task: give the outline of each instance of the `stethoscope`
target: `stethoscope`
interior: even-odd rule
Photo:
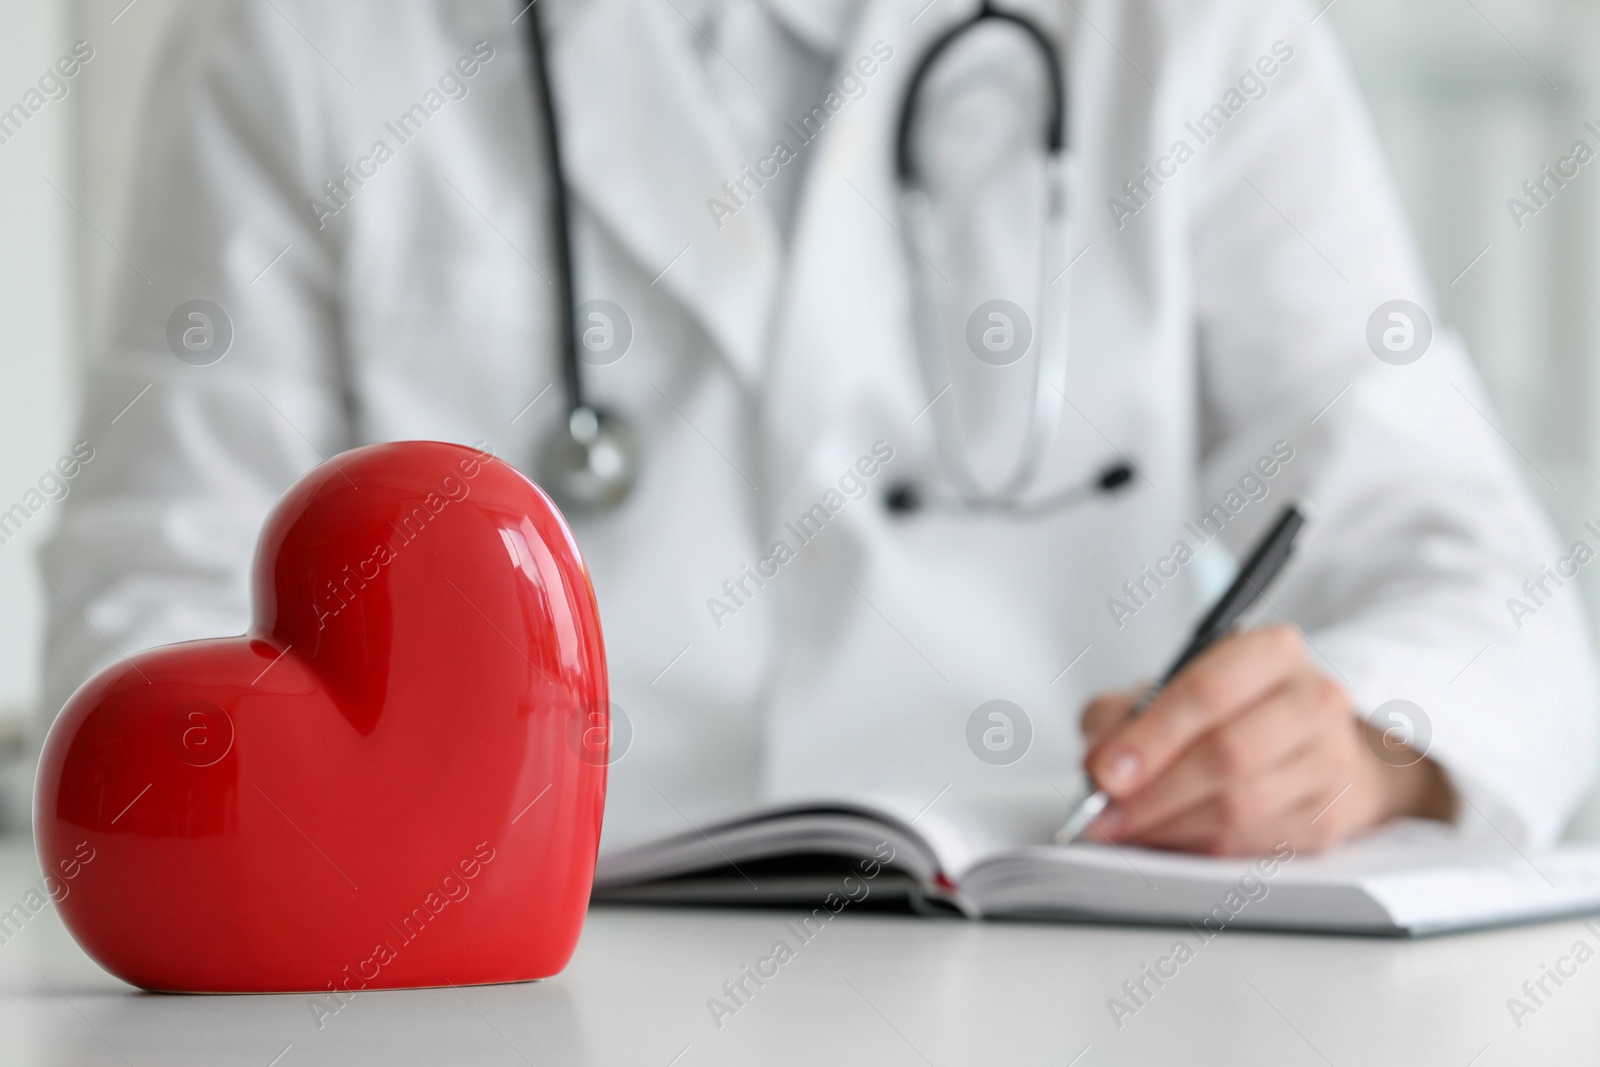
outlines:
[[[640,470],[639,437],[629,418],[589,402],[581,373],[569,212],[556,113],[541,22],[540,10],[528,11],[528,35],[550,168],[549,203],[556,262],[555,282],[562,349],[562,383],[567,404],[565,420],[544,440],[536,464],[536,480],[564,510],[580,513],[608,510],[620,504],[629,495]]]
[[[575,307],[570,222],[558,127],[539,10],[529,11],[528,35],[551,175],[548,207],[554,235],[566,417],[543,442],[536,464],[536,480],[564,509],[579,513],[609,510],[626,499],[637,480],[641,461],[640,437],[628,417],[589,402],[583,383]],[[919,61],[912,74],[896,125],[895,162],[900,214],[908,233],[908,258],[913,276],[917,347],[925,387],[936,397],[951,379],[932,267],[918,251],[932,233],[932,208],[912,147],[920,93],[937,60],[965,35],[987,22],[1008,23],[1022,31],[1044,60],[1049,83],[1049,105],[1045,128],[1047,213],[1039,273],[1041,319],[1064,319],[1065,315],[1045,316],[1048,268],[1061,257],[1068,220],[1067,171],[1068,148],[1066,79],[1060,55],[1042,28],[1025,14],[996,10],[985,0],[973,15],[942,34]],[[1069,356],[1065,322],[1042,321],[1037,335],[1040,350],[1022,448],[1008,475],[996,486],[985,487],[972,468],[954,405],[931,403],[936,453],[955,492],[941,493],[913,480],[894,483],[883,497],[885,508],[898,516],[926,510],[1036,518],[1078,505],[1098,494],[1115,492],[1131,482],[1134,471],[1128,462],[1113,463],[1087,482],[1031,499],[1027,498],[1058,426],[1062,404],[1048,396],[1050,386],[1062,377]],[[1060,343],[1045,345],[1046,335],[1059,328]]]

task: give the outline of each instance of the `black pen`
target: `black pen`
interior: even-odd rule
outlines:
[[[1220,639],[1235,629],[1240,619],[1257,601],[1282,568],[1292,552],[1294,541],[1305,521],[1303,514],[1291,503],[1283,512],[1245,561],[1234,582],[1199,623],[1191,639],[1158,682],[1148,688],[1129,711],[1129,719],[1142,714],[1172,679]],[[1080,803],[1055,835],[1055,842],[1064,844],[1076,840],[1111,801],[1103,790],[1096,789]]]

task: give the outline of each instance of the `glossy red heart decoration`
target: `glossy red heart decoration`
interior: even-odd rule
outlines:
[[[246,636],[186,643],[144,652],[99,673],[76,692],[53,725],[44,747],[36,787],[35,832],[47,888],[68,928],[89,954],[117,977],[151,990],[222,992],[318,991],[504,982],[552,976],[570,959],[584,918],[601,828],[609,705],[602,640],[592,588],[571,533],[549,499],[519,472],[486,454],[448,443],[406,442],[358,448],[316,468],[293,486],[268,517],[254,558],[253,625]]]

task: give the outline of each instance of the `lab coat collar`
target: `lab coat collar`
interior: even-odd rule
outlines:
[[[751,383],[758,375],[782,251],[777,225],[757,198],[733,213],[713,212],[715,201],[729,202],[722,183],[740,180],[743,160],[695,51],[700,32],[670,4],[625,0],[592,0],[553,26],[549,46],[563,131],[566,177],[574,196],[629,248],[653,280],[691,310],[740,376]]]
[[[762,0],[765,7],[787,27],[820,55],[837,58],[846,43],[864,0]]]

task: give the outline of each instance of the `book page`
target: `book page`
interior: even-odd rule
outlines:
[[[794,856],[834,855],[852,859],[885,861],[923,883],[933,882],[941,864],[928,840],[914,827],[891,811],[879,811],[858,802],[823,802],[813,804],[777,806],[601,856],[596,871],[596,886],[602,888],[701,873],[732,872],[737,878],[740,863]]]
[[[971,869],[960,887],[985,913],[1198,924],[1214,931],[1232,926],[1400,934],[1424,933],[1506,923],[1600,909],[1600,849],[1569,847],[1527,855],[1500,841],[1466,838],[1444,824],[1402,819],[1339,848],[1313,856],[1282,848],[1276,856],[1257,859],[1218,859],[1121,846],[1081,844],[1062,847],[1026,847],[996,854]]]

